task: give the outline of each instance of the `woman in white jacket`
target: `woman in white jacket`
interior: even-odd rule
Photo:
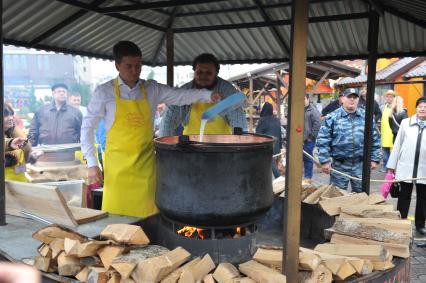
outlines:
[[[421,177],[426,177],[426,132],[426,101],[426,97],[420,97],[416,103],[416,114],[411,117],[407,118],[402,121],[389,159],[387,164],[387,168],[395,173],[395,179],[400,180]],[[413,181],[405,181],[401,182],[401,190],[398,199],[397,208],[400,212],[402,218],[407,218],[410,205],[413,184],[416,184],[416,190],[417,194],[415,214],[415,223],[416,229],[421,235],[426,235],[425,223],[426,207],[426,179]]]

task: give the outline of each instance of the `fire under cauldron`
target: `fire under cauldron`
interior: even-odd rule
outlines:
[[[273,201],[271,164],[274,138],[269,136],[249,134],[243,135],[205,135],[203,141],[198,143],[199,135],[162,137],[154,140],[156,150],[157,172],[157,182],[156,203],[162,215],[188,225],[213,227],[237,225],[254,222],[266,213],[271,206]]]

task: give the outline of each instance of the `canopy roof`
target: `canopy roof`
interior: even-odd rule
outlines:
[[[146,65],[166,65],[165,39],[168,28],[174,31],[174,63],[178,65],[191,63],[194,57],[201,53],[207,52],[215,54],[222,63],[285,62],[289,60],[290,46],[291,0],[88,0],[3,0],[3,35],[5,43],[21,46],[108,59],[112,57],[111,51],[113,44],[120,40],[132,40],[141,47]],[[426,54],[426,6],[424,0],[311,0],[309,8],[310,23],[309,27],[308,54],[309,60],[349,59],[367,57],[368,13],[370,5],[381,14],[379,32],[378,54],[383,57],[414,56]]]

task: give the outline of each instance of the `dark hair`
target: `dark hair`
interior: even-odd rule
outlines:
[[[417,99],[416,103],[416,107],[421,103],[426,103],[426,97],[419,97],[421,98]]]
[[[121,62],[122,58],[126,56],[137,57],[142,57],[142,53],[139,47],[134,43],[130,41],[120,41],[114,45],[113,48],[113,56],[115,63],[119,64]]]
[[[6,103],[5,102],[3,112],[3,116],[12,116],[14,115],[14,111],[11,105]]]
[[[306,93],[305,92],[305,96],[308,100],[310,98],[310,94]]]
[[[271,104],[267,102],[265,102],[262,108],[260,115],[260,117],[273,116],[273,108],[272,104]]]
[[[66,84],[62,83],[57,83],[53,85],[52,84],[51,90],[53,91],[58,88],[63,88],[67,90],[68,92],[68,86]]]
[[[207,63],[211,63],[215,65],[216,70],[216,74],[218,74],[220,69],[219,61],[218,60],[213,54],[208,53],[204,53],[199,55],[193,60],[192,66],[194,71],[195,71],[197,64]]]

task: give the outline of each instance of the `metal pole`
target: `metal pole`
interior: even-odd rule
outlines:
[[[304,95],[306,88],[305,82],[306,76],[307,43],[308,35],[308,11],[309,7],[308,0],[298,0],[292,2],[291,48],[290,69],[290,93],[289,97],[288,126],[287,152],[286,159],[287,164],[286,177],[286,184],[283,215],[284,219],[283,234],[284,247],[283,260],[283,271],[287,278],[287,282],[298,282],[299,247],[300,233],[301,207],[301,184],[302,180],[303,144],[304,110]]]
[[[251,76],[249,79],[249,117],[249,127],[248,131],[251,133],[255,132],[254,131],[254,126],[253,113],[254,111],[253,106],[254,101],[253,100],[253,79]]]
[[[5,188],[4,161],[4,138],[0,140],[0,160],[1,164],[0,169],[0,226],[6,225],[6,219],[5,212],[6,214],[5,192]],[[2,26],[3,21],[0,21],[0,54],[1,58],[0,71],[0,83],[1,87],[0,94],[0,108],[3,109],[4,105],[4,97],[3,64],[3,24]],[[3,1],[0,1],[0,11],[3,16]],[[2,114],[2,118],[0,122],[1,128],[4,134],[3,126],[4,120]]]
[[[277,111],[277,115],[280,121],[281,121],[282,117],[281,108],[282,99],[282,95],[281,88],[282,84],[279,78],[280,78],[280,76],[279,72],[276,72],[277,80],[277,86],[276,101]]]
[[[167,36],[165,37],[167,37],[166,41],[167,41],[166,47],[167,61],[167,84],[172,87],[173,87],[174,83],[174,74],[173,70],[174,60],[174,35],[173,31],[170,27],[166,32]]]
[[[366,105],[365,122],[363,162],[362,181],[362,190],[368,194],[370,193],[371,157],[372,134],[373,128],[374,97],[375,93],[375,80],[376,74],[377,52],[378,41],[379,23],[379,17],[378,13],[370,8],[368,36],[368,65],[367,84]]]

